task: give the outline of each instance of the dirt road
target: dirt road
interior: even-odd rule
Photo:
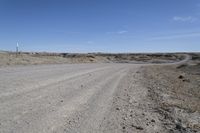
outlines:
[[[141,84],[142,78],[140,72],[142,65],[136,64],[111,64],[79,64],[57,65],[24,66],[0,68],[0,133],[28,133],[67,132],[79,132],[84,133],[107,132],[112,133],[121,132],[156,132],[154,131],[165,132],[159,120],[159,115],[154,112],[152,112],[151,103],[146,97],[148,89],[144,88]],[[187,57],[185,61],[189,59],[189,57]]]
[[[110,108],[113,100],[113,96],[118,88],[123,89],[124,87],[121,82],[126,77],[129,72],[134,73],[139,67],[138,65],[118,64],[75,64],[71,65],[54,65],[32,66],[19,67],[1,68],[0,73],[0,132],[13,132],[17,133],[38,132],[77,132],[97,132],[100,127],[105,116],[111,111]],[[75,117],[79,119],[74,121]]]

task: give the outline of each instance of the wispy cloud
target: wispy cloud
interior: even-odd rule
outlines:
[[[116,32],[119,34],[123,34],[129,32],[125,30],[120,31]]]
[[[184,17],[180,16],[174,16],[173,19],[173,21],[186,22],[194,22],[198,19],[196,17],[188,16]]]
[[[200,32],[192,32],[194,33],[190,33],[176,34],[170,35],[160,36],[156,36],[149,39],[150,40],[154,41],[155,40],[168,40],[181,38],[196,37],[200,37]]]
[[[93,44],[94,42],[89,40],[88,42],[87,40],[87,44]]]
[[[129,31],[123,30],[119,30],[121,31],[113,32],[108,32],[105,34],[119,34],[119,35],[127,33]]]

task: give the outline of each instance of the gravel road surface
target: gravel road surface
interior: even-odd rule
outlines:
[[[126,131],[127,132],[154,132],[156,131],[161,132],[165,131],[159,123],[159,117],[156,113],[151,113],[149,106],[151,105],[151,101],[147,101],[146,96],[148,90],[140,84],[141,79],[140,72],[141,64],[100,64],[74,64],[52,65],[26,66],[4,67],[0,68],[0,133],[57,133],[67,132],[96,133],[104,132],[113,133]],[[186,56],[185,62],[190,58]]]
[[[101,124],[106,115],[110,113],[113,97],[120,85],[121,89],[125,87],[121,81],[124,80],[129,72],[133,73],[137,71],[140,65],[118,64],[72,64],[70,65],[50,65],[32,66],[14,67],[0,68],[0,132],[4,133],[9,133],[13,132],[17,133],[44,132],[96,132],[100,131]]]

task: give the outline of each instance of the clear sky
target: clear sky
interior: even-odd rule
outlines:
[[[184,51],[189,52],[200,52],[200,0],[0,0],[0,49],[5,50],[15,50],[16,44],[18,42],[22,51],[39,51],[62,52],[180,52]]]

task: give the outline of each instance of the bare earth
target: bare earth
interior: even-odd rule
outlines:
[[[128,133],[137,132],[157,133],[178,132],[200,132],[200,107],[199,102],[200,98],[199,73],[198,66],[192,78],[191,76],[191,70],[188,64],[197,63],[193,66],[198,65],[197,61],[188,62],[190,56],[186,56],[186,59],[177,63],[169,63],[164,65],[136,64],[105,63],[81,64],[63,64],[28,66],[9,66],[0,68],[0,133],[65,133],[120,133],[124,132]],[[189,62],[186,66],[182,64]],[[162,73],[167,72],[166,75]]]

